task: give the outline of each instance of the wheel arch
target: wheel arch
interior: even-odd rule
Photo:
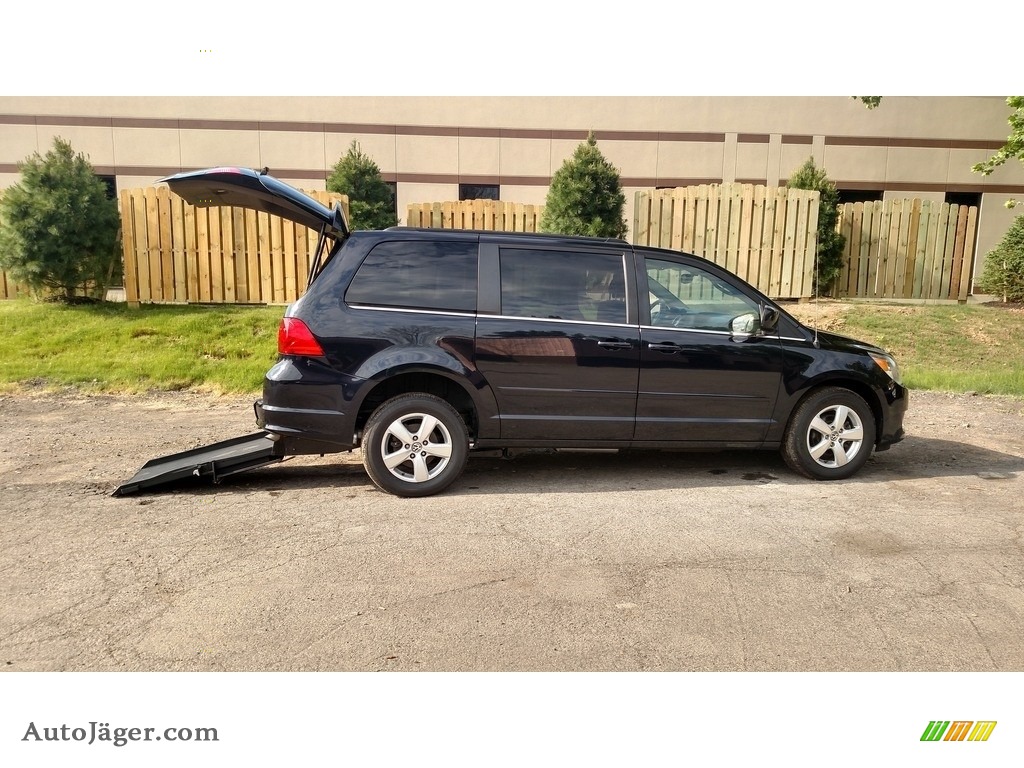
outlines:
[[[839,388],[849,390],[863,399],[871,410],[875,428],[875,444],[880,439],[883,422],[883,413],[881,403],[878,394],[870,384],[856,379],[841,377],[818,380],[804,390],[794,404],[788,415],[786,423],[783,427],[787,428],[802,404],[817,393],[826,388]]]
[[[358,407],[355,428],[357,433],[361,433],[371,415],[380,405],[396,396],[413,393],[431,394],[448,402],[463,418],[472,440],[480,435],[482,421],[486,420],[488,413],[487,393],[482,393],[479,389],[475,393],[465,386],[462,380],[444,369],[411,367],[393,371],[381,376],[368,388]]]

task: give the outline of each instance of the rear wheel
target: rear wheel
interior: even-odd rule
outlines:
[[[862,467],[869,457],[875,441],[875,425],[873,413],[863,398],[849,390],[837,387],[827,387],[812,393],[795,410],[788,425],[782,448],[783,457],[790,468],[798,473],[815,480],[831,480],[844,479],[853,475]]]
[[[468,432],[460,415],[449,403],[433,395],[414,393],[399,396],[385,402],[371,416],[364,431],[362,446],[364,466],[371,479],[381,490],[403,497],[420,497],[438,493],[446,488],[462,474],[468,455]]]

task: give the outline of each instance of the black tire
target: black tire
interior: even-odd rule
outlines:
[[[863,398],[848,389],[837,387],[827,387],[811,392],[800,404],[793,413],[787,428],[781,451],[785,461],[792,470],[813,480],[838,480],[850,477],[860,470],[869,457],[874,446],[876,430],[874,414]]]
[[[368,421],[363,434],[362,447],[364,467],[374,484],[383,491],[402,497],[422,497],[438,493],[450,486],[463,472],[468,456],[468,431],[460,415],[449,403],[435,396],[422,393],[413,393],[394,397],[377,408]],[[428,435],[420,434],[425,421],[430,421]]]

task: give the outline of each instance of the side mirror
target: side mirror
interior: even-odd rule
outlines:
[[[769,305],[762,305],[760,309],[760,329],[762,333],[771,333],[776,330],[780,319],[780,313],[778,309]]]
[[[746,313],[733,318],[730,324],[730,331],[734,339],[741,341],[758,332],[759,324],[758,317],[753,313]]]

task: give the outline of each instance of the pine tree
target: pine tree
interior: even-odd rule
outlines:
[[[815,294],[820,295],[826,293],[842,271],[842,255],[845,244],[845,236],[836,230],[839,216],[839,194],[833,182],[829,180],[825,171],[816,167],[813,158],[809,158],[791,177],[786,185],[790,188],[820,191],[820,197],[817,234],[817,261],[815,279]]]
[[[327,181],[327,190],[349,196],[349,224],[352,229],[373,230],[394,226],[399,222],[394,212],[395,202],[392,190],[382,177],[379,166],[369,156],[362,152],[358,143],[353,140],[347,152],[333,167]]]
[[[983,292],[998,295],[1006,301],[1017,302],[1024,302],[1024,215],[1017,217],[999,244],[987,254],[983,271],[976,285],[977,289]]]
[[[622,191],[618,170],[608,162],[598,148],[594,134],[591,130],[586,141],[578,146],[570,159],[566,160],[552,178],[539,228],[543,232],[613,238],[623,238],[628,230],[624,215],[625,197]]]
[[[21,181],[5,190],[0,201],[0,268],[36,292],[55,292],[68,302],[74,299],[79,286],[87,285],[100,297],[119,264],[118,238],[120,223],[117,202],[108,197],[106,187],[84,155],[75,153],[70,143],[56,136],[52,149],[43,156],[36,152],[20,164]]]

